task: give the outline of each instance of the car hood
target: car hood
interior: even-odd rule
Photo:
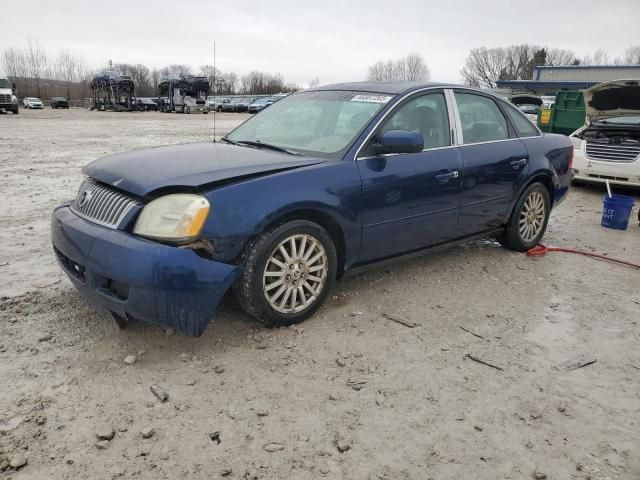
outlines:
[[[640,79],[627,79],[625,80],[617,80],[601,83],[584,91],[584,97],[587,119],[592,122],[609,117],[615,116],[636,115],[640,114]]]
[[[195,190],[206,185],[241,177],[252,176],[308,166],[324,162],[322,159],[296,156],[267,150],[209,142],[167,146],[127,152],[95,160],[83,168],[83,173],[96,180],[141,197],[145,197],[158,190],[165,188]]]

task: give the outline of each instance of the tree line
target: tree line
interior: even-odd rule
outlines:
[[[498,80],[527,80],[532,79],[535,66],[592,65],[640,65],[640,46],[630,46],[624,51],[623,55],[612,60],[606,51],[601,49],[596,50],[593,54],[580,58],[571,50],[556,48],[551,48],[528,44],[523,44],[504,47],[487,48],[483,47],[472,49],[466,59],[460,73],[466,85],[483,88],[495,88]]]
[[[495,88],[497,80],[521,80],[532,79],[535,66],[629,64],[640,65],[640,46],[629,46],[621,56],[612,59],[605,50],[600,49],[580,59],[572,50],[545,47],[529,44],[521,44],[504,47],[487,48],[481,47],[472,49],[466,58],[460,73],[465,84],[482,88]],[[49,54],[37,40],[29,40],[23,48],[10,47],[5,49],[0,56],[0,64],[5,72],[16,84],[20,96],[35,96],[43,98],[62,96],[72,99],[81,99],[89,96],[89,84],[96,73],[83,58],[69,50],[62,50],[56,55]],[[137,96],[153,96],[157,94],[158,84],[163,77],[197,74],[207,76],[212,90],[220,95],[243,94],[271,94],[292,92],[301,89],[297,84],[285,81],[283,74],[254,71],[239,76],[234,72],[223,72],[211,65],[202,65],[196,72],[187,64],[173,64],[160,68],[150,68],[142,64],[116,63],[110,67],[119,74],[131,76],[135,83]],[[424,57],[418,53],[412,53],[400,58],[377,61],[368,67],[368,79],[372,81],[430,81],[430,72]],[[316,87],[319,82],[317,77],[309,81],[309,87]]]
[[[54,96],[63,96],[70,99],[81,99],[90,96],[89,84],[96,73],[103,69],[92,69],[82,57],[68,50],[62,50],[56,55],[50,55],[37,40],[28,40],[26,47],[7,47],[0,55],[0,67],[16,86],[20,97],[31,96],[42,98],[50,98]],[[150,68],[143,64],[116,63],[108,67],[121,75],[131,76],[136,86],[136,95],[141,96],[157,96],[157,87],[163,77],[186,75],[202,75],[208,77],[212,95],[215,87],[216,93],[221,95],[242,94],[266,94],[287,93],[299,90],[299,86],[292,82],[287,82],[282,74],[254,71],[239,76],[234,72],[223,72],[210,65],[203,65],[195,71],[187,64],[173,64],[160,68]]]

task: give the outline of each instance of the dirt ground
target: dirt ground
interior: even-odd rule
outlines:
[[[501,248],[491,241],[477,242],[338,281],[332,299],[315,317],[296,327],[268,330],[253,322],[227,301],[202,338],[191,338],[139,323],[124,331],[81,299],[54,261],[49,238],[49,218],[54,205],[74,195],[81,179],[80,168],[96,157],[135,148],[208,139],[212,136],[212,115],[34,110],[0,117],[0,246],[0,470],[0,479],[180,479],[409,479],[640,479],[640,271],[582,256],[557,253],[534,259]],[[553,214],[545,241],[550,245],[576,247],[638,262],[640,258],[640,230],[635,220],[626,232],[600,228],[602,189],[577,187]],[[221,134],[247,117],[243,114],[220,114],[216,121]],[[149,389],[158,384],[170,397],[162,403]],[[419,324],[413,329],[386,318],[385,313]],[[135,354],[132,366],[123,360]]]

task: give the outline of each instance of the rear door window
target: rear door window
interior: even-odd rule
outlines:
[[[455,97],[458,108],[462,129],[463,139],[463,144],[469,144],[505,140],[509,138],[509,133],[506,119],[495,102],[490,98],[480,95],[456,92]]]

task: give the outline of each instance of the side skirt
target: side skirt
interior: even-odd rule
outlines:
[[[421,249],[409,252],[363,264],[356,265],[344,271],[342,278],[355,275],[367,271],[382,268],[395,263],[424,256],[445,250],[455,246],[465,244],[472,241],[495,236],[503,232],[504,228],[501,228],[461,238],[454,241],[438,244]]]

